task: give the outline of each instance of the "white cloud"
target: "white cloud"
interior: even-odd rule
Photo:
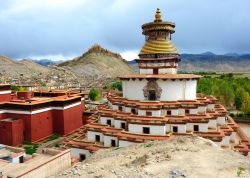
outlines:
[[[66,60],[70,60],[76,57],[75,55],[67,55],[57,54],[55,55],[42,55],[34,56],[30,55],[32,56],[28,56],[24,59],[40,60],[43,59],[48,59],[54,61],[64,60],[62,61]],[[16,60],[21,60],[24,58],[19,58]]]
[[[142,24],[153,20],[156,7],[160,7],[162,12],[163,19],[172,21],[176,23],[176,34],[173,35],[173,39],[180,52],[184,52],[198,53],[209,50],[217,53],[232,52],[245,53],[249,52],[250,40],[248,33],[250,30],[250,22],[248,18],[250,14],[249,8],[250,4],[250,0],[241,0],[241,2],[234,0],[210,0],[206,1],[194,0],[187,1],[185,0],[156,0],[152,1],[138,0],[0,0],[0,55],[4,55],[14,58],[26,58],[30,56],[43,56],[50,55],[56,57],[59,53],[63,56],[69,56],[73,54],[78,56],[95,43],[98,43],[104,47],[112,50],[122,52],[123,57],[129,60],[136,58],[139,50],[142,46],[144,42],[144,38],[141,34],[141,26]]]
[[[126,59],[128,61],[135,60],[133,59],[138,59],[138,52],[136,51],[124,51],[126,52],[121,52],[121,54],[122,58]]]

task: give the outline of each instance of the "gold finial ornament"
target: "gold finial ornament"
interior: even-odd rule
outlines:
[[[157,8],[155,16],[155,18],[154,22],[162,22],[161,16],[161,12],[159,8]]]

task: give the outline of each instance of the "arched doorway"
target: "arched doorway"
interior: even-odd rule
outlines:
[[[156,80],[152,79],[150,80],[149,80],[147,84],[143,89],[145,100],[153,101],[158,100],[160,99],[162,90],[157,83]]]

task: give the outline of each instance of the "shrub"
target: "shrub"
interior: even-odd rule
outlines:
[[[89,96],[92,101],[95,101],[100,99],[101,98],[101,94],[99,90],[95,89],[91,89],[89,93]]]

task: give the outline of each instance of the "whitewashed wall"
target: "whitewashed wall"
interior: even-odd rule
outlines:
[[[129,132],[142,134],[143,132],[143,127],[149,127],[150,129],[150,134],[155,135],[165,135],[166,133],[166,129],[164,124],[164,126],[160,126],[146,125],[133,124],[129,124],[128,126],[128,130]]]
[[[112,105],[112,109],[114,110],[118,110],[119,109],[117,105]]]
[[[199,131],[202,132],[208,132],[208,123],[200,123],[196,125],[199,125]]]
[[[226,123],[226,121],[224,120],[226,120],[224,116],[220,117],[218,117],[217,120],[217,124],[220,125],[225,125]]]
[[[136,81],[131,80],[127,81],[128,80],[124,80],[122,81],[123,91],[123,97],[134,100],[144,100],[143,87],[146,86],[147,82],[147,80],[141,80],[143,81],[135,80]]]
[[[171,132],[171,124],[167,124],[165,125],[166,131],[166,133]]]
[[[194,131],[194,125],[198,125],[199,127],[199,132],[208,132],[208,124],[206,123],[188,123],[186,124],[187,128],[187,131]]]
[[[214,130],[217,126],[217,120],[213,119],[210,119],[208,125],[209,128],[214,128]]]
[[[196,115],[198,113],[198,109],[191,109],[189,110],[190,114],[192,114]]]
[[[185,115],[185,109],[181,108],[178,109],[179,115]]]
[[[235,142],[236,140],[236,132],[232,132],[232,134],[230,136],[230,140],[231,142]]]
[[[25,157],[25,153],[22,154],[13,158],[12,157],[10,162],[13,163],[20,163],[20,162],[19,158],[23,156],[24,157]]]
[[[104,146],[111,147],[111,140],[115,140],[116,144],[117,147],[118,145],[118,141],[117,137],[110,136],[104,135]]]
[[[161,115],[161,110],[147,110],[148,112],[152,112],[152,116],[156,117],[160,117]],[[138,110],[138,115],[142,116],[146,116],[146,110]]]
[[[193,131],[193,124],[191,123],[187,123],[186,126],[186,130],[189,131]]]
[[[103,117],[101,116],[99,120],[100,124],[106,125],[107,124],[107,120],[111,120],[111,126],[115,125],[114,124],[114,118],[110,117]]]
[[[153,69],[141,69],[139,70],[140,74],[153,74]]]
[[[176,74],[177,72],[177,68],[160,68],[158,72],[160,73],[158,74]]]
[[[221,145],[229,145],[230,141],[230,136],[227,136],[223,137],[223,139],[221,143]]]
[[[208,104],[207,106],[207,110],[214,110],[215,106],[215,104]]]
[[[175,116],[179,115],[179,110],[177,109],[173,109],[175,110],[171,110],[171,115]]]
[[[125,107],[124,110],[126,112],[131,113],[131,108],[129,107]]]
[[[165,81],[161,80],[157,80],[158,85],[162,88],[162,92],[160,100],[166,101],[187,100],[195,100],[196,98],[196,87],[197,81],[195,80],[188,80],[190,81],[185,80],[179,81],[181,80],[174,80],[176,81],[168,80]],[[142,80],[140,81],[136,79],[135,81],[131,80],[127,81],[128,80],[123,80],[123,97],[130,99],[137,100],[144,100],[143,88],[147,85],[147,80]]]
[[[159,68],[158,73],[161,74],[176,74],[177,72],[177,68]],[[153,69],[144,69],[140,68],[139,70],[140,74],[153,74]]]
[[[90,156],[92,154],[88,151],[90,150],[81,149],[77,148],[72,148],[70,149],[71,151],[70,150],[71,157],[75,157],[79,159],[80,159],[80,154],[82,154],[86,155],[86,158]]]
[[[116,120],[114,120],[114,127],[117,128],[121,128],[121,123],[126,123],[126,121]]]
[[[103,142],[103,134],[99,132],[89,131],[87,131],[87,139],[90,141],[95,141],[95,135],[99,135],[100,137],[100,142]]]
[[[176,126],[178,127],[178,133],[186,133],[186,125],[184,124],[171,124],[171,132],[173,132],[173,127]]]
[[[207,110],[206,106],[199,106],[198,108],[198,112],[201,113],[206,113],[206,108]]]

